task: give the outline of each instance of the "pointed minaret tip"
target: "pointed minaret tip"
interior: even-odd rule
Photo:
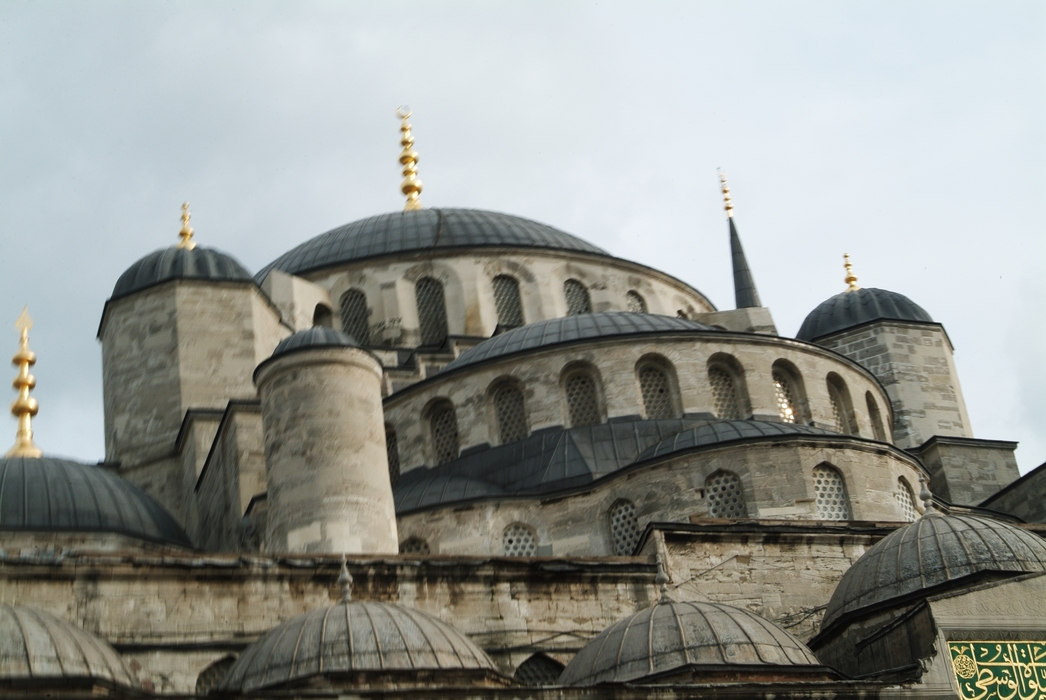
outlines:
[[[182,226],[179,232],[180,239],[177,248],[191,250],[195,248],[196,244],[192,239],[195,231],[188,225],[192,215],[189,211],[189,202],[187,201],[182,204],[182,211],[181,216]]]
[[[761,302],[737,232],[733,215],[733,207],[725,175],[722,171],[717,169],[726,210],[728,216],[732,265],[735,290],[735,305],[737,309],[762,307]]]
[[[726,181],[725,175],[721,170],[717,169],[717,173],[720,180],[722,193],[724,198],[725,208],[729,219],[733,217],[733,207],[730,196],[730,190]]]
[[[849,253],[844,253],[844,267],[846,271],[846,276],[844,280],[848,287],[845,291],[850,292],[857,291],[861,289],[857,284],[858,279],[853,270],[853,266],[851,262]]]
[[[396,116],[401,119],[401,141],[402,150],[399,156],[399,161],[403,166],[402,172],[404,179],[401,185],[401,190],[407,200],[403,211],[410,211],[423,209],[419,197],[424,185],[417,177],[417,171],[416,164],[419,158],[417,152],[413,150],[414,139],[411,133],[412,128],[408,120],[412,113],[408,106],[401,106],[396,111]]]
[[[12,359],[12,363],[18,367],[18,373],[13,383],[14,388],[18,391],[18,396],[11,406],[11,412],[18,420],[15,444],[5,455],[5,457],[29,457],[38,458],[42,456],[42,451],[34,444],[31,420],[39,411],[38,401],[30,396],[30,390],[36,386],[36,378],[28,372],[30,367],[36,363],[36,355],[28,347],[28,334],[33,324],[26,305],[14,326],[19,331],[20,339],[19,348]]]

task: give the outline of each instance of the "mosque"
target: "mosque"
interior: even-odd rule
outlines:
[[[177,244],[143,256],[120,276],[100,315],[106,459],[95,466],[49,457],[35,447],[29,315],[18,320],[16,443],[0,462],[0,695],[21,697],[412,698],[586,699],[595,698],[916,698],[1046,700],[1046,464],[1020,478],[1012,442],[974,437],[945,327],[923,308],[898,292],[861,287],[847,256],[845,288],[810,312],[795,338],[780,336],[744,256],[726,181],[722,179],[737,308],[721,311],[690,283],[607,252],[556,228],[512,215],[479,210],[422,208],[409,112],[399,112],[406,209],[357,221],[304,241],[253,275],[228,254],[196,244],[186,204]]]

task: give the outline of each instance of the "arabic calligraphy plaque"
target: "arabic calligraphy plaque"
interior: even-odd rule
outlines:
[[[973,641],[969,642],[949,642],[950,655],[961,698],[965,700],[1046,700],[1046,642]]]

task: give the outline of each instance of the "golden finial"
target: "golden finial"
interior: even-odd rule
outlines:
[[[725,203],[725,209],[729,218],[732,218],[733,214],[733,207],[731,201],[729,188],[726,181],[725,174],[718,169],[717,170],[721,184],[722,192]]]
[[[182,203],[182,211],[181,216],[182,226],[179,232],[180,240],[176,247],[184,249],[192,250],[196,245],[192,238],[194,234],[194,230],[189,225],[191,215],[188,202]]]
[[[847,292],[857,291],[861,288],[856,284],[858,279],[853,270],[853,266],[850,260],[850,256],[847,252],[844,256],[844,266],[847,274],[844,280],[848,286]]]
[[[422,183],[417,177],[417,171],[416,164],[418,160],[418,153],[413,150],[414,139],[411,134],[411,127],[408,120],[412,113],[408,107],[402,106],[396,110],[396,115],[402,120],[400,128],[402,134],[400,142],[403,148],[399,156],[399,161],[403,166],[404,179],[401,185],[401,190],[407,198],[404,211],[418,210],[422,209],[419,197],[423,187]]]
[[[18,390],[18,398],[11,404],[11,412],[19,419],[14,446],[6,453],[5,457],[42,457],[42,452],[33,442],[33,433],[30,420],[38,413],[38,402],[30,396],[30,390],[36,386],[36,378],[29,373],[29,367],[36,363],[36,355],[28,348],[28,333],[33,325],[26,306],[15,324],[15,328],[20,332],[20,340],[19,349],[13,357],[12,362],[20,369],[12,385]]]

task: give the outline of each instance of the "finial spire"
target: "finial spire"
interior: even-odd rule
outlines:
[[[182,226],[179,232],[180,240],[176,247],[183,249],[192,250],[196,245],[192,238],[194,234],[194,229],[189,226],[189,222],[191,218],[191,214],[189,211],[189,204],[187,201],[182,204],[182,211],[181,216]]]
[[[411,126],[408,120],[412,113],[408,106],[402,106],[397,109],[396,114],[401,120],[400,130],[402,134],[400,142],[403,148],[399,156],[399,161],[403,166],[403,173],[404,179],[401,185],[401,189],[407,200],[403,211],[410,211],[423,209],[419,197],[423,187],[422,183],[417,177],[417,171],[416,164],[418,160],[418,153],[413,150],[414,139],[411,133]]]
[[[30,420],[38,413],[38,402],[30,396],[30,390],[36,386],[36,378],[29,373],[29,369],[36,361],[36,355],[28,348],[28,332],[34,326],[26,305],[14,326],[20,333],[19,349],[11,360],[20,369],[12,385],[18,390],[18,396],[11,406],[11,412],[19,419],[14,446],[6,453],[5,457],[42,457],[42,452],[33,442],[33,433]]]
[[[924,516],[933,511],[933,499],[932,494],[929,490],[927,481],[924,476],[920,476],[920,482],[921,488],[919,497],[923,504],[924,508]]]
[[[352,587],[353,579],[347,568],[346,558],[345,554],[342,554],[341,563],[341,569],[339,577],[337,581],[341,587],[342,593],[342,600],[345,604],[352,600]]]
[[[655,583],[659,588],[659,603],[664,603],[671,602],[667,590],[667,584],[669,583],[670,579],[659,556],[657,563],[658,568],[658,572],[655,578]]]
[[[853,270],[853,266],[851,262],[849,253],[844,253],[844,266],[847,274],[844,280],[848,287],[846,291],[850,292],[862,289],[857,284],[858,279]]]
[[[762,307],[756,286],[737,232],[733,216],[733,207],[724,173],[717,169],[725,202],[725,208],[728,215],[732,265],[735,290],[735,305],[737,309]]]
[[[721,183],[721,187],[725,205],[725,209],[729,218],[733,218],[733,207],[730,196],[730,190],[726,181],[725,175],[721,170],[717,169],[717,171]]]

